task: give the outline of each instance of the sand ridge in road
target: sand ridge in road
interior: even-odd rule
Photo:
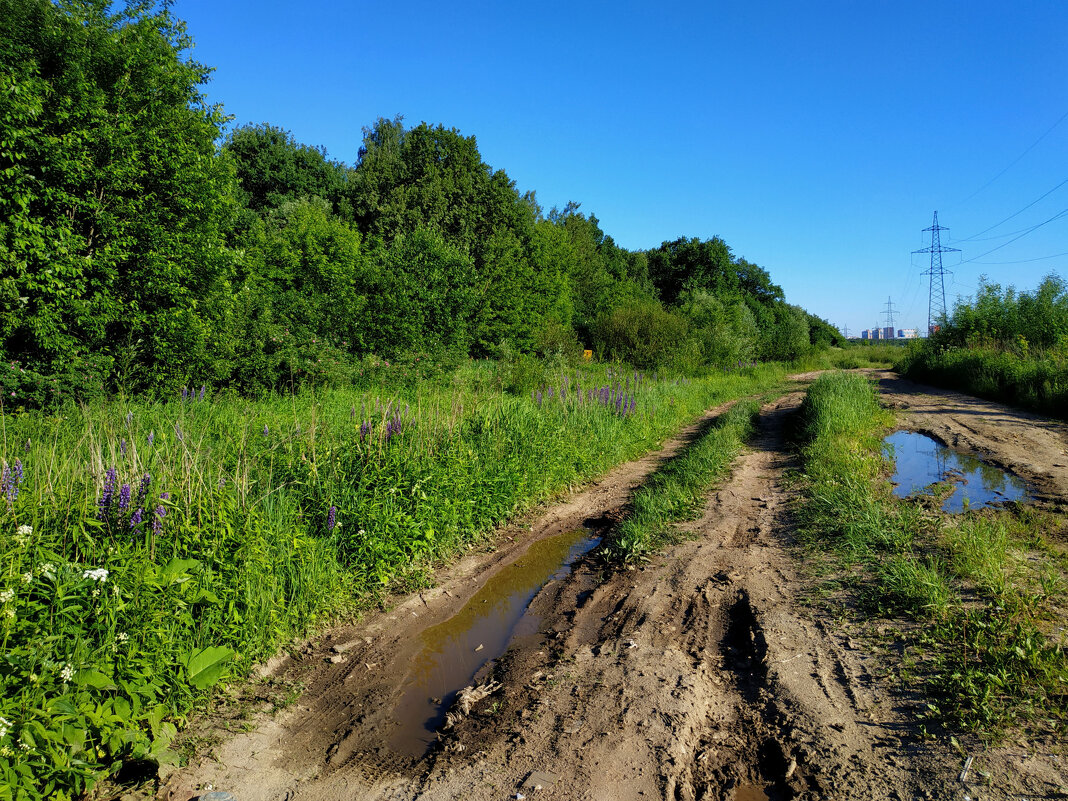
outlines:
[[[398,757],[385,746],[391,700],[402,678],[406,645],[418,628],[448,616],[499,566],[519,556],[522,544],[462,560],[434,591],[410,598],[387,614],[329,634],[279,670],[304,678],[308,688],[294,706],[227,741],[166,784],[161,796],[188,799],[206,784],[237,791],[239,799],[496,799],[512,797],[576,799],[729,799],[763,791],[772,798],[962,798],[961,759],[944,744],[910,738],[910,711],[882,687],[878,659],[831,619],[798,607],[805,588],[789,543],[788,495],[781,486],[782,470],[791,463],[783,442],[783,424],[802,397],[796,392],[764,407],[757,437],[691,529],[697,538],[668,548],[641,569],[616,571],[603,581],[595,561],[545,588],[532,603],[545,623],[545,639],[511,650],[493,670],[503,687],[444,738],[444,748],[423,762]],[[663,456],[654,454],[547,513],[528,537],[573,526],[575,521],[617,510],[633,488]],[[1049,759],[1002,754],[995,779],[1006,778],[1013,768],[1026,768],[1044,787],[1058,779]],[[553,776],[540,791],[522,787],[532,770]],[[932,402],[917,390],[905,401],[891,392],[891,404]],[[975,797],[1011,797],[986,787]]]

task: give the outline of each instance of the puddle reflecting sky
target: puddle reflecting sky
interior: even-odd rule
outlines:
[[[540,620],[525,611],[537,591],[552,578],[564,578],[570,571],[570,565],[601,542],[586,530],[578,530],[534,542],[522,557],[490,578],[456,615],[442,623],[429,627],[420,634],[422,648],[412,661],[400,701],[393,716],[401,724],[390,744],[396,751],[416,756],[424,754],[436,739],[436,734],[459,690],[468,685],[481,668],[504,652],[513,636],[536,633]]]
[[[891,455],[895,462],[896,470],[891,480],[895,486],[894,493],[899,497],[907,497],[936,482],[947,481],[955,488],[943,503],[942,510],[952,513],[963,512],[966,498],[969,508],[976,509],[997,502],[1020,500],[1028,497],[1027,484],[1020,479],[975,457],[953,451],[928,436],[914,432],[898,431],[885,438],[884,443],[890,446]]]

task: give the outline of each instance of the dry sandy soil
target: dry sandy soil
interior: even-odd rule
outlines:
[[[1056,744],[1013,741],[994,749],[961,737],[962,748],[951,747],[945,737],[918,737],[916,698],[906,697],[886,676],[900,657],[895,624],[867,621],[811,603],[813,582],[790,535],[790,494],[782,478],[794,459],[784,443],[784,427],[803,397],[799,389],[763,407],[757,435],[682,540],[637,569],[607,569],[594,551],[536,593],[527,616],[539,623],[475,677],[493,690],[445,733],[424,758],[398,753],[396,709],[420,657],[423,633],[461,613],[478,590],[524,557],[532,544],[583,526],[605,528],[621,515],[632,490],[696,430],[501,534],[493,550],[474,553],[440,574],[440,583],[354,625],[333,629],[265,667],[264,674],[281,685],[302,688],[296,700],[277,713],[253,713],[239,733],[222,733],[209,721],[199,727],[215,741],[161,786],[160,799],[187,801],[213,788],[233,792],[239,801],[347,799],[738,799],[1031,799],[1067,797],[1068,773]],[[934,434],[947,443],[1007,467],[1036,486],[1045,504],[1068,499],[1068,432],[1063,425],[984,401],[913,384],[890,373],[874,372],[886,403],[897,410],[902,427]]]

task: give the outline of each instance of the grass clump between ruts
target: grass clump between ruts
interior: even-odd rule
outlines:
[[[691,518],[701,508],[707,489],[727,471],[744,443],[752,434],[760,406],[757,400],[747,399],[738,401],[711,421],[683,451],[659,470],[633,495],[628,516],[621,524],[607,550],[608,555],[628,562],[640,559],[661,547],[672,538],[672,523]]]
[[[820,377],[810,388],[800,411],[798,434],[803,466],[803,499],[798,510],[802,542],[812,555],[854,578],[850,580],[860,614],[899,616],[920,624],[914,638],[927,657],[925,718],[996,737],[1015,724],[1036,733],[1063,735],[1068,717],[1068,664],[1059,631],[1068,559],[1045,541],[1042,532],[1064,527],[1063,516],[1022,506],[971,511],[955,516],[923,509],[916,501],[895,499],[885,478],[887,466],[880,438],[893,423],[893,415],[879,406],[874,386],[862,376],[833,372]]]

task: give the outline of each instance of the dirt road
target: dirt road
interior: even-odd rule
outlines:
[[[790,536],[789,495],[781,479],[792,458],[784,444],[784,425],[803,397],[798,390],[764,407],[755,439],[691,529],[694,538],[671,547],[638,569],[605,572],[594,553],[535,593],[525,619],[538,623],[474,678],[489,692],[448,730],[425,758],[399,748],[396,712],[421,657],[422,633],[444,624],[478,601],[477,591],[523,558],[531,544],[580,527],[608,525],[618,515],[632,489],[681,442],[619,470],[520,528],[503,531],[497,551],[473,554],[442,575],[439,587],[411,597],[355,626],[335,630],[268,668],[272,674],[305,688],[293,704],[274,716],[258,715],[166,782],[160,796],[178,801],[194,798],[209,786],[232,791],[242,801],[277,799],[668,799],[862,798],[867,799],[1057,797],[1068,781],[1056,755],[1021,742],[980,752],[961,782],[966,756],[941,739],[916,737],[914,700],[894,695],[885,676],[895,657],[893,627],[874,640],[843,615],[805,605],[812,588]],[[1038,486],[1047,503],[1068,499],[1068,437],[1064,426],[963,396],[917,387],[889,373],[876,373],[887,404],[898,409],[905,427],[922,430],[1009,467]]]

